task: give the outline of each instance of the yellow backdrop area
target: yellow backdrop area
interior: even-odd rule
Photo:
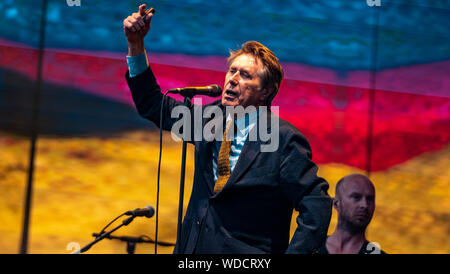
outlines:
[[[111,220],[125,211],[139,207],[156,206],[156,184],[159,148],[159,133],[145,131],[137,131],[105,138],[94,137],[74,138],[39,137],[36,156],[29,245],[29,253],[70,253],[70,246],[83,246],[93,240],[92,233],[97,232]],[[390,253],[450,253],[450,146],[440,151],[425,154],[384,171],[373,173],[371,178],[376,187],[376,212],[367,232],[368,239],[379,243],[382,249]],[[0,133],[0,231],[0,253],[19,253],[30,143],[29,139],[4,133]],[[179,190],[181,143],[172,140],[170,134],[165,134],[161,178],[159,225],[158,241],[175,242],[176,237]],[[330,195],[334,195],[335,184],[342,177],[353,172],[364,173],[360,170],[340,164],[320,165],[319,174],[330,183]],[[140,236],[145,235],[153,239],[155,230],[155,217],[150,219],[138,218],[128,226],[117,231],[114,235]],[[126,244],[116,240],[102,240],[87,253],[126,253]],[[186,208],[192,187],[193,169],[193,146],[188,145],[185,203]],[[154,244],[137,244],[136,253],[154,253]],[[336,212],[333,212],[329,233],[334,231],[336,224]],[[157,253],[172,253],[173,247],[160,247]],[[291,229],[291,234],[296,226],[294,213]]]

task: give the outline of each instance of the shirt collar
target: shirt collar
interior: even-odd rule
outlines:
[[[241,136],[246,136],[250,131],[256,124],[259,114],[259,110],[249,113],[244,113],[246,114],[236,119],[235,122],[238,132]],[[231,117],[230,113],[227,117],[226,122],[231,121]]]

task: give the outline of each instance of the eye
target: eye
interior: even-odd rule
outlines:
[[[228,72],[231,74],[235,74],[237,70],[234,68],[230,68]]]
[[[251,77],[249,73],[245,71],[241,72],[242,77],[247,79],[251,79]]]

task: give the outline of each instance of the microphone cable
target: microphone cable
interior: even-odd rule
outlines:
[[[126,212],[123,213],[114,219],[109,223],[99,232],[97,237],[96,238],[100,237],[105,231],[107,227],[108,227],[118,219],[126,214]]]
[[[125,215],[131,215],[127,213],[131,212],[129,211],[125,211],[125,212],[121,214],[115,218],[104,227],[98,234],[97,238],[101,236],[110,225],[120,218]],[[134,217],[134,214],[133,215]]]
[[[169,92],[170,91],[166,91],[166,94],[165,92],[161,101],[160,114],[160,120],[159,131],[160,135],[159,138],[160,140],[159,147],[160,145],[159,152],[158,170],[157,175],[157,193],[156,208],[155,219],[156,217],[155,232],[155,254],[157,254],[158,236],[158,232],[159,212],[159,206],[160,186],[160,172],[161,168],[162,148],[162,142],[163,112],[164,102],[166,97]]]

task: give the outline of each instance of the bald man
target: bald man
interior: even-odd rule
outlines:
[[[321,248],[320,253],[327,254],[377,254],[384,253],[377,244],[371,243],[365,238],[365,231],[371,220],[375,209],[375,187],[368,177],[360,174],[352,174],[342,178],[336,185],[335,196],[333,200],[333,206],[338,213],[338,222],[337,227],[333,234],[328,237],[325,243]]]

